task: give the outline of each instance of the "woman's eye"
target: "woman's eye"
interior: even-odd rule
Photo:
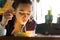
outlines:
[[[19,12],[20,15],[24,15],[24,13]]]
[[[26,14],[29,15],[31,14]]]
[[[25,16],[25,15],[29,16],[30,14],[29,13],[25,13],[19,12],[20,15]]]

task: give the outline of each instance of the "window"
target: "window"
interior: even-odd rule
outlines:
[[[53,10],[52,11],[53,19],[52,23],[56,23],[57,21],[57,17],[59,13],[60,15],[60,0],[40,0],[40,2],[39,3],[35,2],[37,1],[35,0],[33,6],[34,19],[36,20],[37,24],[45,23],[45,16],[48,12],[49,9]]]

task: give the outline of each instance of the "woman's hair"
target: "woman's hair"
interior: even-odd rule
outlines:
[[[12,6],[15,10],[17,8],[19,4],[32,4],[31,0],[14,0],[14,4],[13,2]]]

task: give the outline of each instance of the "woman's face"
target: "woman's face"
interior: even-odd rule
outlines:
[[[30,17],[31,11],[31,4],[19,4],[18,8],[17,6],[15,17],[16,15],[16,20],[21,24],[26,24],[26,23]]]

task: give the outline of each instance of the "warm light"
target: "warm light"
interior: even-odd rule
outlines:
[[[27,31],[25,32],[19,32],[14,35],[16,36],[27,37],[35,37],[35,31]]]
[[[35,31],[26,31],[26,36],[29,37],[34,37],[35,35]]]
[[[8,0],[7,1],[3,8],[0,8],[0,14],[3,13],[8,10],[12,8],[11,7],[13,2],[14,1]]]

